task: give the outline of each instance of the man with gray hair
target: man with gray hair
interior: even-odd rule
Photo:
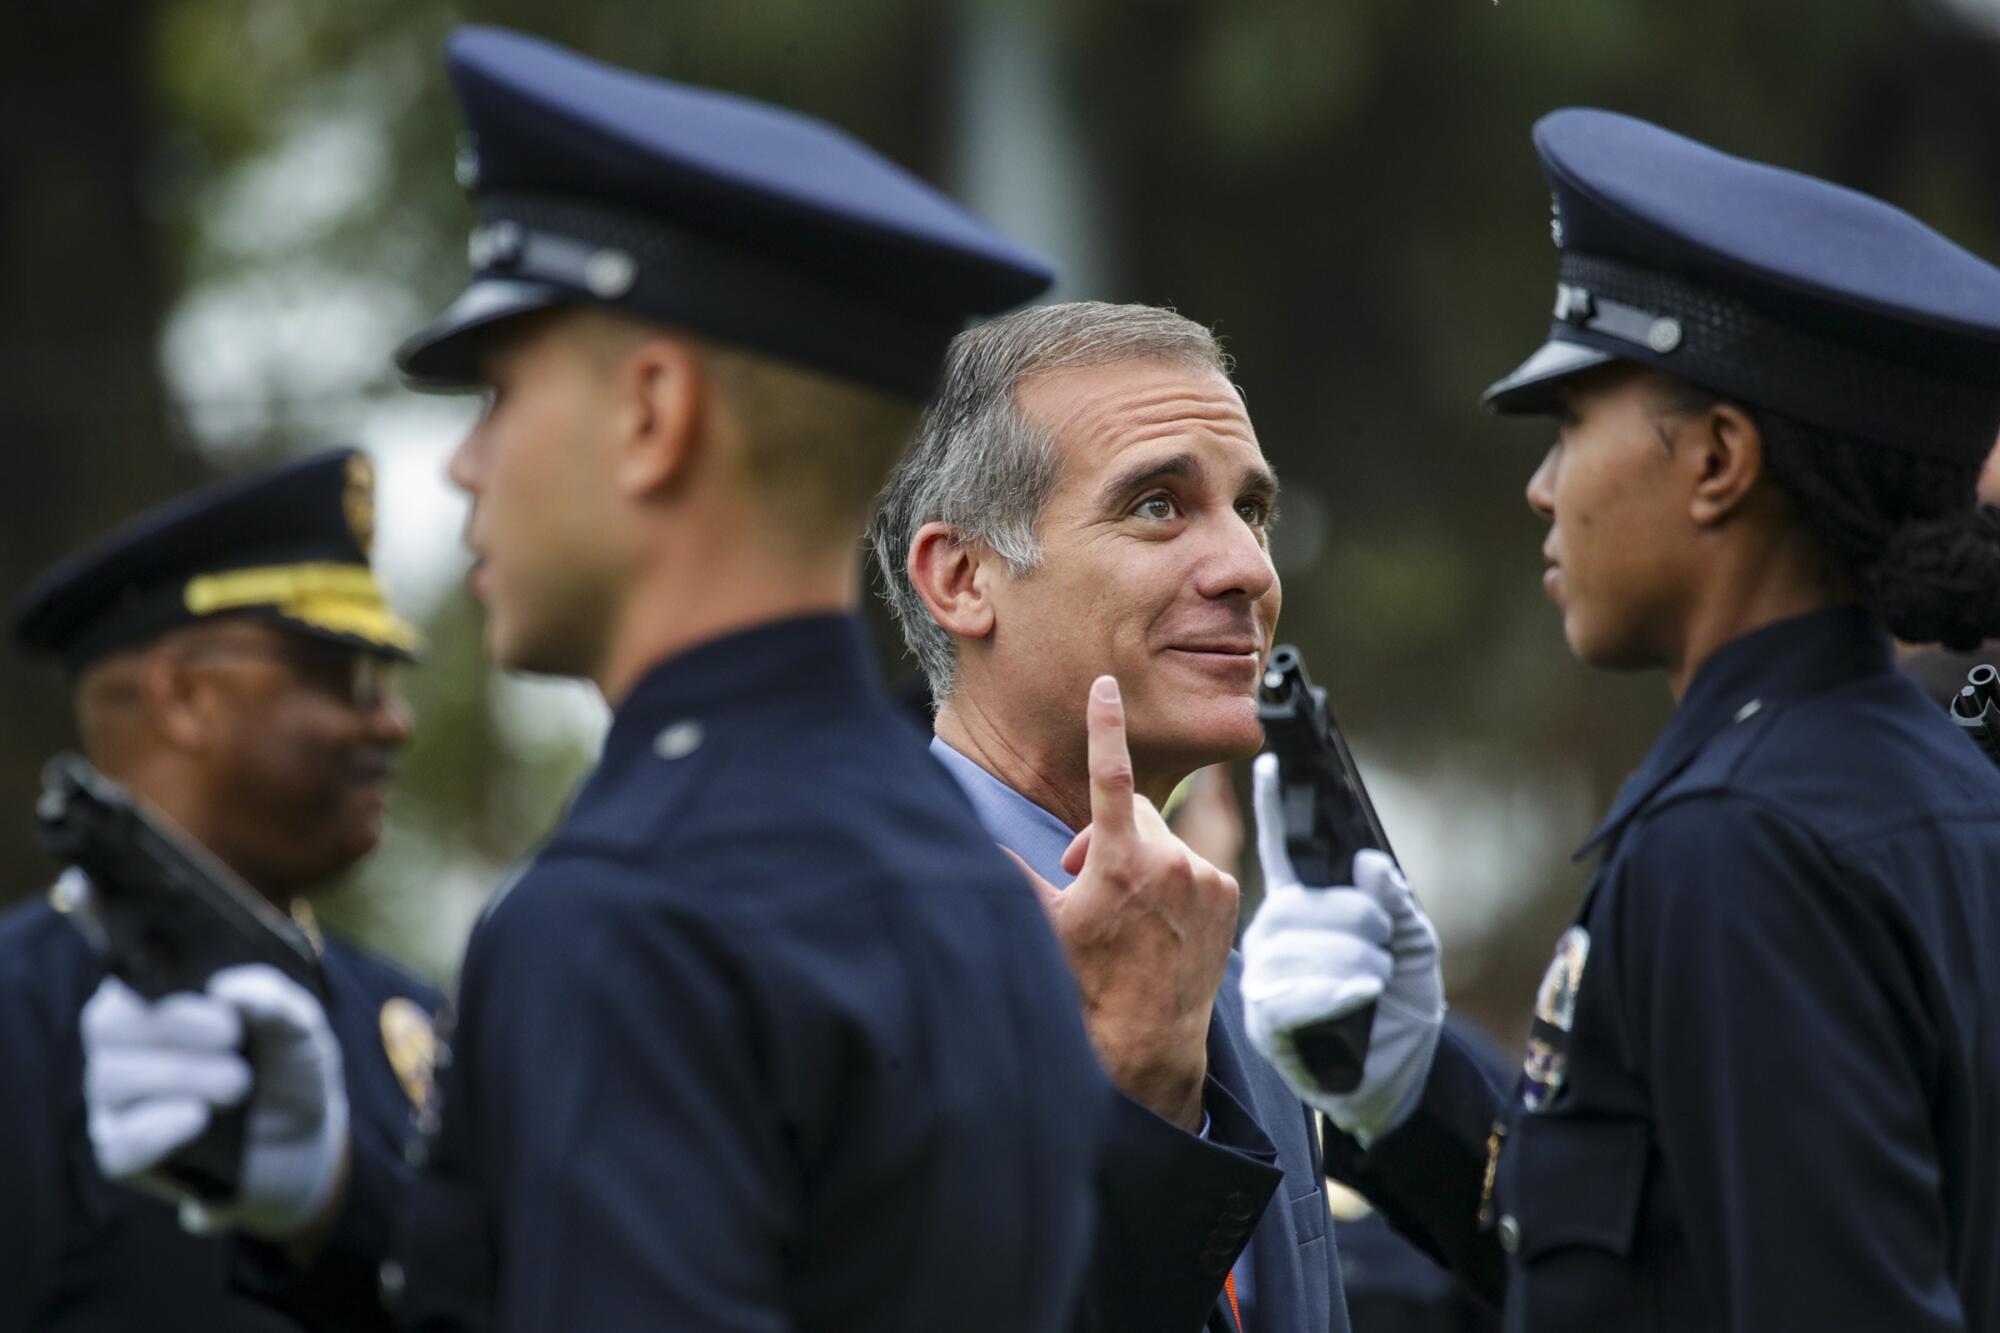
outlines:
[[[1238,886],[1174,838],[1156,812],[1178,782],[1203,765],[1252,755],[1262,743],[1254,693],[1276,624],[1281,590],[1266,547],[1277,489],[1221,350],[1209,330],[1166,309],[1082,302],[1027,309],[959,336],[912,450],[886,484],[870,534],[890,603],[938,701],[932,750],[1042,894],[1080,987],[1089,1037],[1122,1097],[1104,1173],[1104,1216],[1087,1286],[1091,1319],[1104,1327],[1176,1333],[1198,1329],[1339,1331],[1347,1328],[1312,1115],[1246,1042],[1232,951]]]

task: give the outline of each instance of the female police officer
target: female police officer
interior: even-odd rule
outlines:
[[[1246,943],[1249,1025],[1265,1050],[1338,1125],[1328,1164],[1505,1306],[1509,1329],[2000,1329],[2000,941],[2000,775],[1891,664],[1889,637],[1967,644],[2000,628],[2000,542],[1973,486],[2000,419],[2000,274],[1894,208],[1823,182],[1729,157],[1625,116],[1564,110],[1537,125],[1535,140],[1555,192],[1561,279],[1549,343],[1486,395],[1498,411],[1554,414],[1559,434],[1527,490],[1548,526],[1545,582],[1575,654],[1600,667],[1665,669],[1679,704],[1670,724],[1588,844],[1602,864],[1540,990],[1524,1079],[1501,1099],[1438,1030],[1435,938],[1394,869],[1372,852],[1356,858],[1356,890],[1306,892],[1267,838],[1273,893]],[[1345,1096],[1319,1089],[1295,1059],[1293,1031],[1372,999],[1380,1004],[1361,1086]],[[1273,829],[1274,775],[1259,773],[1260,822]]]

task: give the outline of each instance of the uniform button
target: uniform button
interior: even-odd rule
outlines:
[[[1497,1229],[1497,1238],[1502,1249],[1509,1254],[1515,1253],[1520,1246],[1521,1234],[1519,1223],[1512,1214],[1501,1216]]]
[[[396,1261],[391,1259],[383,1261],[378,1271],[378,1284],[381,1301],[386,1308],[393,1310],[400,1304],[406,1285],[406,1277],[403,1267]]]
[[[1248,1196],[1240,1192],[1235,1192],[1226,1197],[1223,1217],[1232,1221],[1247,1221],[1252,1215],[1254,1208]]]
[[[654,747],[656,753],[661,759],[676,760],[694,752],[703,742],[704,732],[700,723],[692,719],[685,719],[671,724],[661,730],[656,737]]]

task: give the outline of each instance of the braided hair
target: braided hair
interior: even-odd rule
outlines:
[[[1954,651],[1971,651],[1988,637],[2000,637],[2000,510],[1978,504],[1974,493],[1983,462],[1922,456],[1806,424],[1782,414],[1735,404],[1757,424],[1763,440],[1765,468],[1815,538],[1846,571],[1867,606],[1904,642],[1941,644]],[[1674,411],[1701,411],[1723,400],[1706,390],[1676,381]]]

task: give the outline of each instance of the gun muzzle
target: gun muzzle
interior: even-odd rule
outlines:
[[[2000,672],[1991,664],[1981,664],[1968,673],[1967,683],[1953,700],[1950,710],[1952,719],[1980,748],[1993,762],[2000,763]]]

